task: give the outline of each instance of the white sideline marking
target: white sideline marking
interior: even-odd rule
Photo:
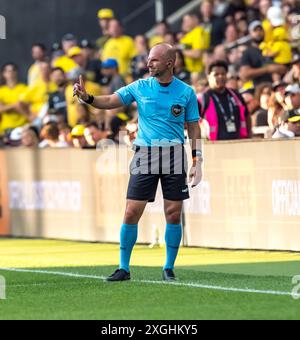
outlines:
[[[146,280],[131,280],[131,282],[161,285],[167,285],[205,289],[215,290],[229,292],[239,292],[244,293],[263,294],[267,295],[288,296],[292,296],[292,292],[276,291],[260,290],[244,288],[240,288],[226,287],[210,285],[195,283],[173,282],[156,281]],[[72,273],[62,272],[48,271],[28,269],[6,268],[0,268],[0,271],[4,271],[26,273],[30,273],[51,275],[58,276],[70,277],[86,279],[93,279],[105,281],[106,277],[102,276],[88,275]],[[298,293],[296,297],[300,297]]]

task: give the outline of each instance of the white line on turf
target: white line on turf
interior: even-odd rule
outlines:
[[[245,288],[224,287],[197,283],[179,282],[152,281],[150,280],[131,280],[131,282],[138,283],[152,284],[159,285],[167,285],[183,287],[188,287],[204,289],[215,290],[229,292],[238,292],[245,293],[262,294],[268,295],[287,296],[292,296],[291,292],[278,291],[268,290],[260,290]],[[30,269],[4,268],[3,268],[0,268],[0,271],[17,272],[24,273],[43,274],[48,275],[69,277],[87,279],[94,279],[104,281],[107,279],[103,276],[90,275],[84,274],[51,271],[38,270]],[[297,297],[300,297],[300,294],[297,294]]]

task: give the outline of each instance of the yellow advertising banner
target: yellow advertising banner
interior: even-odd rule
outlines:
[[[7,236],[10,234],[9,215],[8,189],[7,165],[6,160],[6,155],[4,151],[0,151],[0,236]]]

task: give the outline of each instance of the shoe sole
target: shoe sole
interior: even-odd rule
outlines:
[[[163,277],[163,281],[176,281],[176,278],[169,278]]]
[[[130,278],[126,278],[128,279],[114,280],[106,279],[106,282],[116,282],[129,281],[132,279]]]

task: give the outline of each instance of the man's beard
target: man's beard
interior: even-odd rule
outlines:
[[[261,44],[264,40],[264,38],[257,38],[252,40],[254,41],[254,42],[258,44]]]
[[[62,81],[57,84],[58,88],[62,89],[66,86],[67,82],[66,81]]]

